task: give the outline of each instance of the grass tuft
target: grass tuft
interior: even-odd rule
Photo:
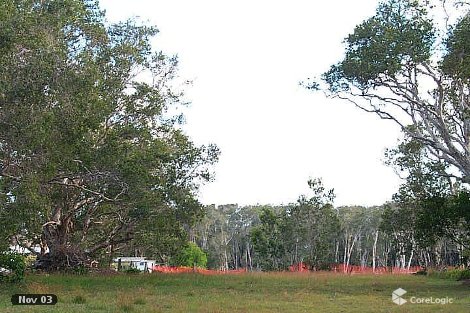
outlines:
[[[135,299],[133,303],[136,305],[145,305],[146,303],[146,301],[145,300],[141,298],[136,298],[138,299]]]
[[[76,295],[74,298],[73,296],[72,303],[77,304],[84,304],[86,303],[86,299],[81,295]]]
[[[133,310],[133,306],[129,304],[121,304],[117,307],[119,307],[119,311],[122,312],[131,312]]]

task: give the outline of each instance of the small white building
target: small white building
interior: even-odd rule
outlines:
[[[155,260],[148,260],[144,257],[118,257],[114,259],[113,260],[114,264],[117,264],[116,269],[118,270],[130,268],[134,268],[137,269],[142,272],[149,272],[149,273],[153,271],[153,267],[157,264]]]

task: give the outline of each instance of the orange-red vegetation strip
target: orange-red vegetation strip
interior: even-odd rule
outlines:
[[[153,269],[154,272],[167,273],[191,273],[195,272],[203,274],[230,274],[245,273],[246,271],[245,269],[233,270],[219,271],[221,270],[212,270],[200,268],[196,268],[179,266],[154,266]]]
[[[401,267],[375,267],[375,268],[367,266],[349,265],[338,263],[340,264],[331,264],[328,269],[333,272],[341,273],[358,274],[362,273],[379,274],[409,274],[418,272],[424,269],[419,266],[412,266],[403,268]],[[293,265],[289,267],[289,271],[294,272],[308,272],[313,270],[306,264],[304,263],[299,263]]]
[[[411,266],[410,268],[390,267],[377,267],[374,269],[371,267],[366,267],[354,265],[338,264],[331,264],[329,268],[329,272],[352,274],[411,274],[423,270],[423,268],[419,266]],[[213,270],[198,268],[179,266],[163,266],[159,265],[153,267],[153,272],[166,273],[196,273],[212,275],[215,274],[233,274],[246,273],[247,269],[229,270]],[[304,263],[299,263],[289,267],[289,272],[315,272]]]

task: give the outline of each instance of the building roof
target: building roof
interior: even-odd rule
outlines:
[[[121,262],[134,262],[143,261],[147,261],[145,257],[117,257],[113,259],[114,262],[118,262],[120,258]]]

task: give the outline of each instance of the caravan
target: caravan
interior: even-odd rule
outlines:
[[[114,262],[113,264],[115,269],[119,271],[127,270],[133,268],[138,270],[142,272],[146,272],[151,273],[157,261],[153,260],[148,260],[144,257],[118,257],[113,260]]]

